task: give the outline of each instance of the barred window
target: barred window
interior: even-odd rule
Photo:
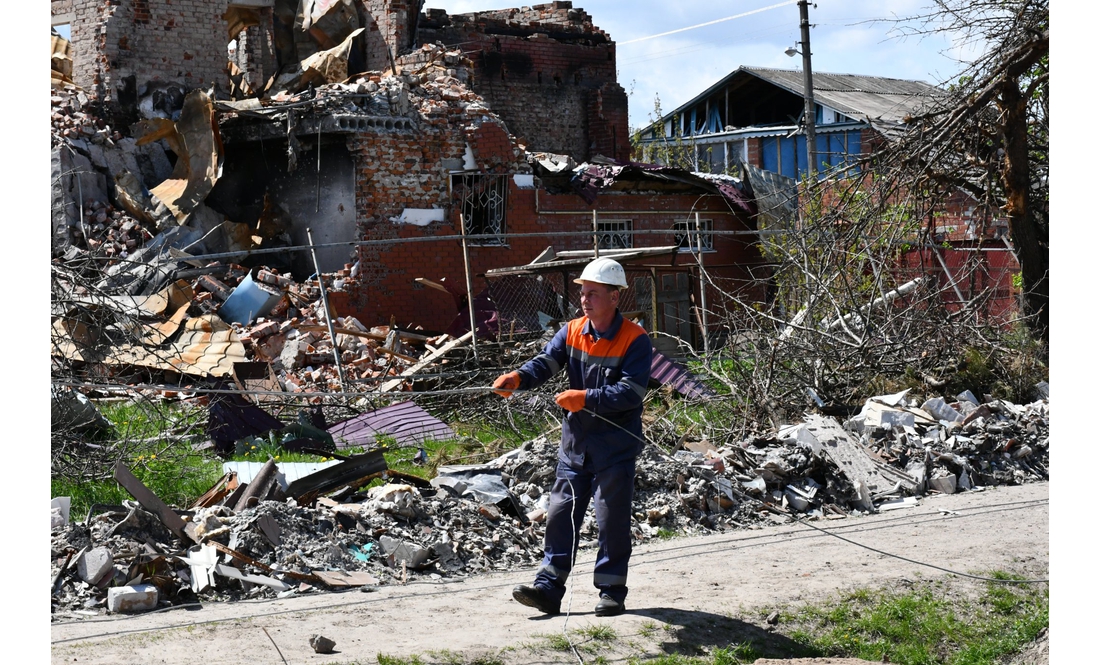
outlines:
[[[474,236],[500,234],[505,233],[507,183],[510,176],[506,174],[452,174],[452,192],[464,220],[466,234]],[[470,240],[471,244],[482,245],[506,245],[504,237],[475,237]]]
[[[632,220],[597,220],[598,245],[600,249],[627,249],[633,247]]]
[[[680,252],[695,252],[699,245],[699,236],[696,232],[696,225],[694,220],[674,223],[673,229],[676,233],[675,240]],[[699,226],[702,233],[702,251],[714,251],[713,242],[713,221],[709,219],[700,219]]]

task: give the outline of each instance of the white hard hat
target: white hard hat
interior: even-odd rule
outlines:
[[[597,258],[586,265],[579,278],[575,279],[574,283],[580,284],[584,281],[589,281],[624,288],[628,287],[624,269],[618,262],[608,258]]]

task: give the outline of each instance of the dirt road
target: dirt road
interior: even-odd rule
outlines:
[[[418,655],[426,662],[472,663],[490,656],[506,663],[577,663],[577,657],[569,650],[554,650],[549,644],[566,629],[586,662],[626,663],[628,658],[682,650],[705,649],[757,636],[782,646],[783,626],[767,634],[766,614],[780,605],[821,599],[842,588],[891,584],[906,579],[945,577],[948,573],[881,554],[795,523],[736,533],[677,539],[636,547],[631,564],[627,615],[598,619],[592,612],[597,597],[590,583],[594,551],[582,550],[578,560],[570,616],[544,617],[510,599],[511,587],[531,580],[533,570],[488,575],[457,582],[421,583],[252,603],[217,604],[128,617],[113,617],[51,626],[52,662],[105,664],[246,663],[375,663],[379,654],[406,657]],[[919,506],[865,517],[817,522],[820,527],[864,546],[954,571],[976,573],[999,569],[1044,578],[1049,574],[1048,483],[923,498]],[[309,636],[320,633],[336,642],[334,654],[316,654],[308,644]],[[592,627],[610,626],[616,638],[601,643]],[[973,588],[974,581],[955,576],[952,586]]]

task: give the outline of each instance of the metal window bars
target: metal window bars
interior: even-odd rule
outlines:
[[[682,252],[696,252],[700,242],[699,234],[696,233],[696,226],[694,221],[674,222],[675,242]],[[713,250],[713,220],[704,219],[700,221],[701,242],[703,251]]]
[[[452,190],[466,224],[466,232],[470,237],[470,245],[505,245],[505,239],[500,237],[476,237],[480,235],[501,234],[505,233],[505,224],[507,196],[507,174],[452,174]]]
[[[600,249],[629,249],[633,247],[633,235],[632,220],[598,220],[597,225],[598,245]]]

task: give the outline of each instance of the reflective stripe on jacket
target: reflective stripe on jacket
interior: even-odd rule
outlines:
[[[587,456],[597,470],[637,456],[642,450],[642,403],[647,387],[652,357],[652,346],[646,331],[617,312],[606,334],[600,335],[585,317],[574,319],[558,331],[541,353],[520,368],[521,390],[537,388],[562,369],[567,369],[570,389],[584,389],[586,393],[585,407],[607,419],[610,423],[583,411],[567,413],[563,421],[562,439],[559,458],[576,468],[582,467]]]

